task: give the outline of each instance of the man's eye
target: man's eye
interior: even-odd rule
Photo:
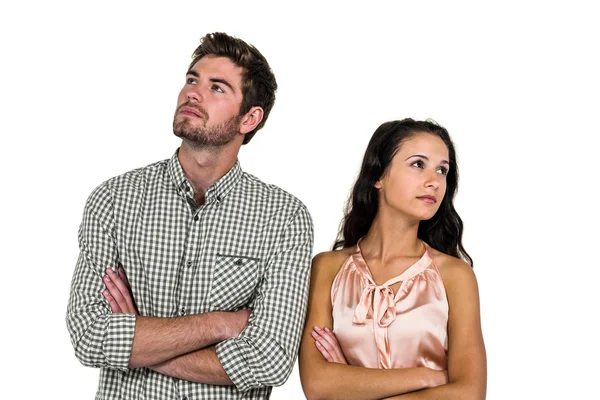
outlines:
[[[187,78],[186,80],[186,84],[194,84],[196,83],[196,79],[194,78]]]
[[[220,93],[224,93],[224,92],[221,87],[217,85],[213,85],[213,90],[214,90]]]

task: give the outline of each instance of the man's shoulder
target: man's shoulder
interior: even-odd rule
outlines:
[[[131,170],[111,178],[104,183],[113,186],[139,184],[140,181],[143,181],[158,174],[162,174],[166,172],[169,159],[158,161],[142,167]]]
[[[103,182],[94,189],[89,197],[88,202],[92,201],[98,198],[113,197],[125,194],[130,194],[142,190],[150,179],[165,173],[169,160],[165,159],[139,168],[134,169],[108,179]]]
[[[280,204],[296,210],[300,209],[308,212],[307,208],[299,198],[278,186],[274,184],[267,183],[247,172],[243,172],[241,181],[242,181],[241,189],[243,194],[250,197],[255,201],[259,203]]]

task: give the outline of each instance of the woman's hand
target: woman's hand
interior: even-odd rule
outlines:
[[[323,329],[315,325],[311,334],[315,340],[315,345],[320,352],[327,361],[336,363],[347,364],[347,363],[340,346],[334,333],[330,331],[327,327]]]

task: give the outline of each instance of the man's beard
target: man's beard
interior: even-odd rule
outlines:
[[[232,117],[223,123],[210,127],[206,127],[208,120],[208,115],[204,110],[200,110],[204,116],[205,126],[191,125],[191,118],[184,118],[183,121],[177,122],[177,113],[175,116],[173,124],[173,130],[175,135],[183,139],[188,139],[194,146],[201,147],[219,147],[227,144],[232,141],[239,132],[239,123],[242,117],[238,115]]]

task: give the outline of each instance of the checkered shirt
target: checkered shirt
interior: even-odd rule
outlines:
[[[239,162],[224,176],[207,189],[204,204],[198,208],[193,199],[193,191],[183,172],[176,153],[171,158],[108,180],[93,191],[87,202],[79,232],[80,253],[73,277],[66,320],[76,356],[84,365],[101,368],[97,399],[269,399],[272,387],[285,383],[295,362],[306,309],[310,263],[313,247],[313,225],[307,209],[299,200],[275,186],[266,184],[249,174],[242,172]],[[104,269],[123,265],[132,287],[132,294],[141,316],[171,317],[215,311],[235,311],[242,308],[253,309],[248,325],[238,337],[223,341],[216,345],[217,357],[235,386],[220,386],[195,383],[166,376],[146,368],[128,369],[136,317],[131,314],[112,314],[108,304],[102,296]]]

